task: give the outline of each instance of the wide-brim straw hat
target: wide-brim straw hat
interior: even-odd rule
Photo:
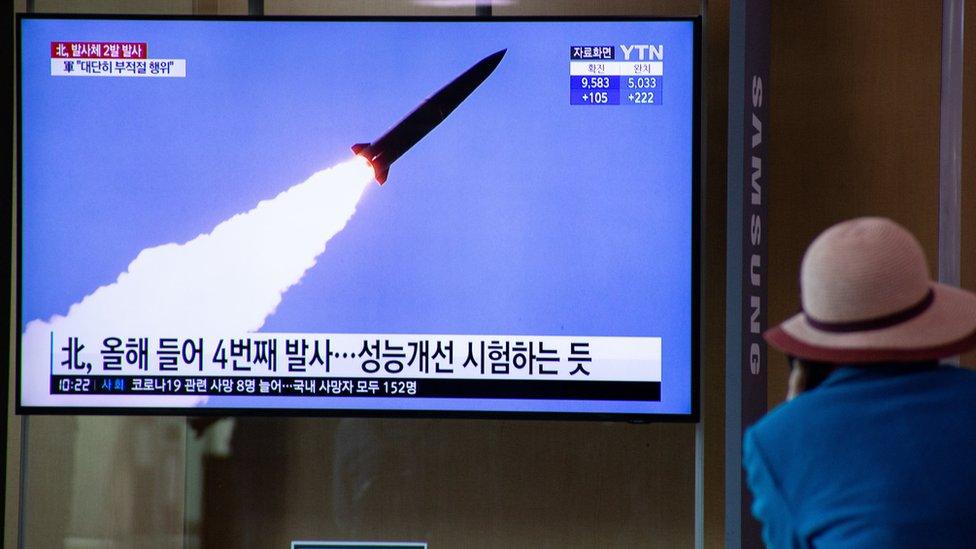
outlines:
[[[976,295],[965,290],[931,281],[924,252],[912,234],[891,220],[873,217],[850,220],[831,227],[815,239],[806,252],[801,267],[802,312],[765,332],[764,337],[769,343],[790,355],[804,359],[836,363],[898,362],[932,360],[958,354],[976,346]]]

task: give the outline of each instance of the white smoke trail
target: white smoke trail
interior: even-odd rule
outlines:
[[[309,179],[217,225],[212,231],[183,244],[170,243],[141,251],[114,283],[101,287],[71,307],[65,316],[56,315],[47,321],[35,320],[27,324],[23,338],[24,383],[22,397],[25,405],[45,405],[49,390],[47,378],[50,358],[51,333],[69,335],[98,345],[107,334],[151,337],[224,333],[242,335],[259,329],[278,306],[285,291],[300,281],[333,236],[342,230],[355,211],[359,199],[374,173],[363,158],[356,158],[314,174]],[[80,403],[86,406],[135,405],[135,397],[87,395]],[[194,397],[167,399],[166,405],[192,405]],[[151,405],[160,406],[158,398]]]

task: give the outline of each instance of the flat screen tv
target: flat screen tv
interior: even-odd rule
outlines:
[[[510,417],[694,421],[698,416],[699,188],[699,19],[233,19],[27,16],[19,18],[18,411],[22,413],[260,414]]]

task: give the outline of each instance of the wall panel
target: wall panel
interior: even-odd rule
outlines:
[[[967,0],[965,4],[963,65],[964,69],[963,84],[962,182],[961,231],[961,285],[971,291],[976,291],[976,0]],[[962,357],[962,364],[976,368],[976,350]]]
[[[38,13],[90,13],[123,14],[189,14],[193,12],[194,0],[85,0],[81,1],[73,0],[34,0],[34,11]]]
[[[928,255],[931,273],[937,273],[939,124],[939,98],[941,66],[941,3],[827,0],[820,2],[774,2],[772,16],[773,41],[771,78],[769,256],[769,319],[771,325],[799,311],[799,265],[805,248],[815,236],[830,225],[848,218],[873,215],[890,217],[916,234]],[[784,400],[788,370],[782,353],[770,353],[768,394],[771,407]]]

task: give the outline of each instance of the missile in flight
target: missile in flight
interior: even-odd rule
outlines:
[[[391,164],[395,161],[439,124],[483,82],[495,69],[508,49],[503,49],[484,58],[425,100],[416,108],[379,138],[371,143],[357,143],[351,147],[354,154],[364,157],[373,168],[376,180],[381,186],[386,182]]]

